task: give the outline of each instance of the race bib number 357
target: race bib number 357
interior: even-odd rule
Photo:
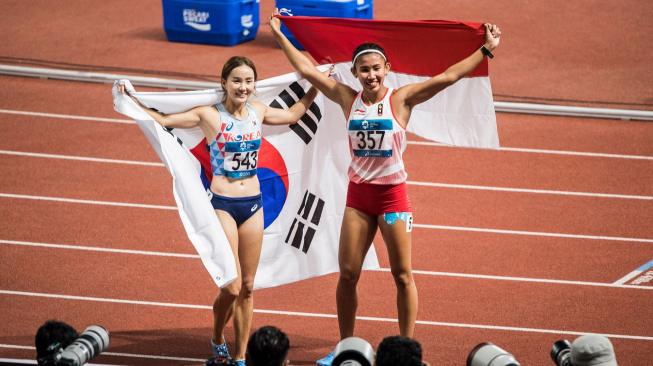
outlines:
[[[381,119],[377,120],[351,120],[348,127],[350,139],[354,155],[358,157],[388,157],[392,156],[392,120],[388,119]]]

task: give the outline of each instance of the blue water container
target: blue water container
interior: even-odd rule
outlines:
[[[373,19],[373,0],[276,0],[276,6],[282,15],[294,15],[324,17],[353,18],[368,19]],[[286,26],[282,24],[281,30],[298,49],[304,49],[287,28]]]
[[[164,27],[168,40],[176,42],[184,42],[232,46],[255,38],[259,25],[259,0],[162,0],[163,5]]]

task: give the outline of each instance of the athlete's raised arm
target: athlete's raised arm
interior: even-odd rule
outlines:
[[[304,115],[317,95],[317,90],[315,87],[311,87],[301,99],[286,110],[265,105],[257,102],[263,110],[263,123],[273,125],[294,124]]]
[[[273,35],[288,59],[299,74],[306,79],[329,99],[339,104],[343,110],[347,111],[356,95],[356,91],[344,84],[338,82],[319,71],[307,57],[297,49],[293,45],[281,31],[281,21],[277,16],[279,11],[275,10],[275,12],[270,19],[270,25]]]
[[[126,89],[124,83],[118,83],[118,91],[129,96],[133,100],[149,115],[158,123],[164,127],[175,128],[190,128],[199,126],[202,121],[209,121],[212,116],[216,116],[216,113],[212,113],[211,107],[205,106],[200,106],[181,113],[163,114],[157,111],[151,109],[144,105],[137,99],[130,94]]]

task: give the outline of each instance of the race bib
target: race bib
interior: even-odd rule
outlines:
[[[350,120],[348,128],[351,145],[353,150],[353,154],[357,157],[379,157],[384,158],[391,157],[393,153],[392,148],[392,142],[393,123],[391,119],[379,119],[377,120]]]
[[[260,148],[261,139],[251,141],[231,142],[225,143],[224,150],[224,161],[223,165],[224,175],[230,178],[242,178],[255,175],[258,162],[258,152]]]

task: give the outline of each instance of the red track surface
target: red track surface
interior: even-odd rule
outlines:
[[[461,365],[470,349],[479,342],[491,341],[509,350],[525,365],[551,365],[548,353],[553,340],[577,337],[566,332],[594,332],[617,335],[612,338],[621,365],[649,365],[653,349],[653,291],[649,288],[622,288],[607,286],[653,258],[653,125],[649,123],[498,114],[502,147],[555,151],[559,153],[505,150],[496,151],[411,145],[405,155],[411,183],[409,187],[417,224],[514,231],[510,233],[461,231],[417,226],[413,234],[413,265],[417,273],[420,305],[416,335],[433,365]],[[96,300],[0,294],[0,345],[0,357],[33,357],[34,351],[10,346],[32,346],[34,330],[49,317],[64,320],[79,328],[98,322],[112,331],[111,352],[202,359],[207,356],[211,319],[209,307],[217,291],[198,259],[20,245],[10,241],[194,254],[175,210],[39,200],[33,196],[173,206],[169,174],[161,167],[13,155],[6,151],[157,162],[135,124],[79,120],[73,116],[124,119],[112,110],[109,86],[11,77],[1,77],[0,109],[71,115],[67,117],[19,115],[0,110],[0,290],[86,297]],[[643,40],[650,32],[651,6],[628,0],[580,21],[575,14],[587,14],[592,2],[551,1],[518,9],[505,1],[491,8],[466,1],[427,7],[415,0],[397,10],[387,2],[375,2],[376,18],[492,19],[503,26],[506,37],[492,70],[494,93],[537,98],[560,98],[637,104],[650,110],[652,77],[638,57],[653,56]],[[53,2],[5,1],[0,31],[10,42],[0,42],[0,56],[209,74],[229,56],[237,52],[254,57],[264,78],[290,69],[263,26],[256,41],[231,48],[166,43],[161,31],[160,2],[98,2],[85,11],[81,1],[70,1],[64,10]],[[292,364],[311,364],[330,349],[338,338],[336,318],[309,317],[304,313],[335,314],[335,275],[256,292],[254,326],[277,324],[290,335]],[[361,279],[359,316],[395,319],[394,286],[388,272],[366,272]],[[640,197],[604,197],[421,186],[420,182],[635,196]],[[356,333],[376,345],[384,336],[397,333],[397,324],[378,320],[359,320]],[[140,365],[195,364],[199,362],[102,355],[97,362]],[[107,302],[111,299],[194,305],[189,307]],[[389,267],[383,244],[376,240],[382,267]],[[264,0],[261,11],[267,15],[273,4]],[[573,235],[614,237],[601,239],[569,237]],[[297,314],[263,313],[264,309]],[[604,154],[589,156],[559,151]],[[538,232],[564,234],[538,237]]]

